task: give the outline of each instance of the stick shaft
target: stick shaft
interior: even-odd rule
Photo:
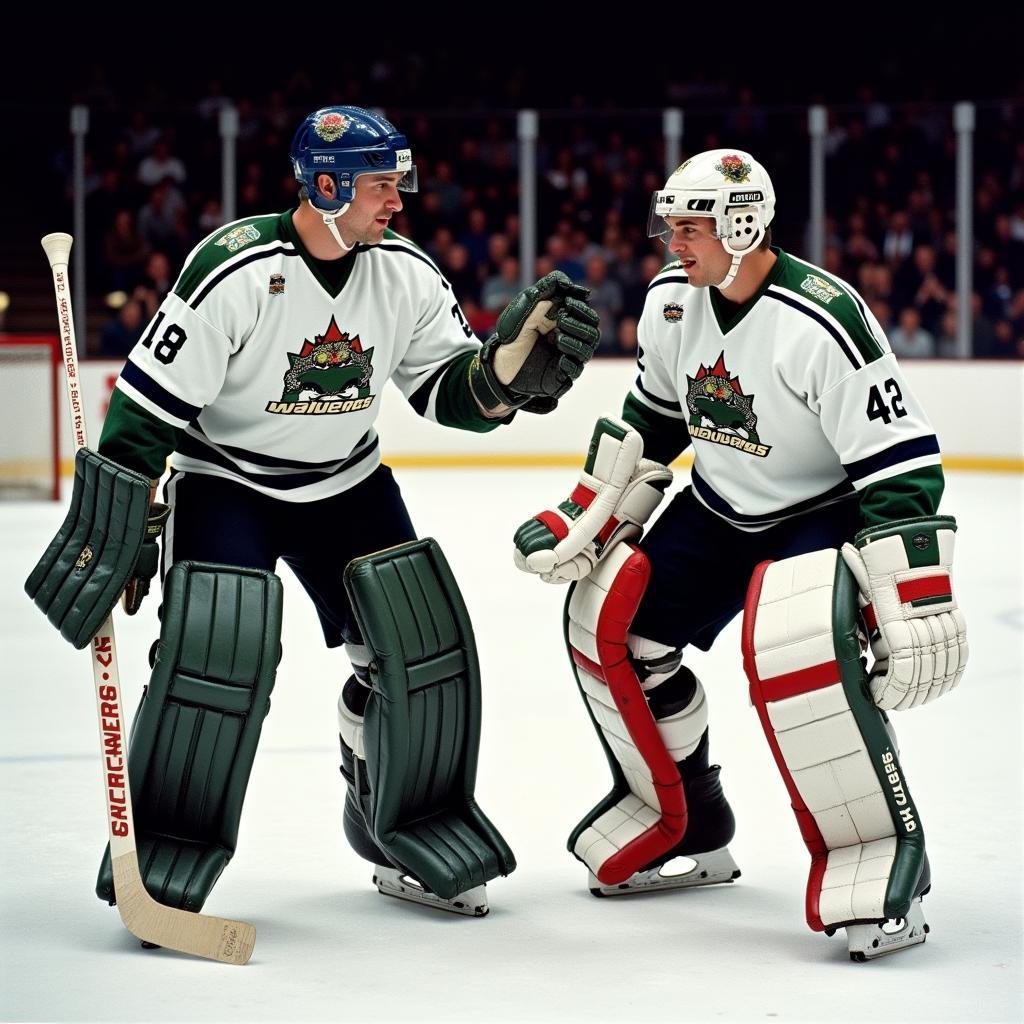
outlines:
[[[98,716],[108,834],[118,911],[127,929],[144,941],[222,962],[244,965],[251,955],[255,941],[255,927],[246,923],[188,912],[158,903],[147,892],[138,866],[128,768],[128,753],[112,614],[108,615],[91,642],[90,652]],[[76,453],[88,443],[66,259],[53,259],[47,241],[58,236],[48,236],[42,241],[52,268],[73,441]],[[61,236],[66,245],[65,252],[70,248],[70,236]]]

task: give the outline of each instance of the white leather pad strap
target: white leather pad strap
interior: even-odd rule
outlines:
[[[576,828],[570,847],[604,886],[619,884],[678,844],[686,829],[686,805],[680,775],[655,722],[629,656],[626,635],[649,579],[650,566],[645,554],[625,542],[612,549],[589,577],[577,584],[568,605],[568,639],[579,682],[607,750],[615,778],[613,792]]]
[[[806,893],[806,918],[811,928],[818,931],[855,921],[877,921],[901,915],[908,907],[924,865],[923,835],[901,773],[894,742],[883,717],[867,696],[856,633],[856,589],[836,550],[830,549],[759,566],[750,582],[743,626],[743,655],[752,699],[790,796],[803,838],[813,858]],[[849,624],[838,637],[839,624]]]

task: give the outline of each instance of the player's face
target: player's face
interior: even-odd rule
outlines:
[[[668,246],[669,252],[677,256],[688,276],[690,284],[696,287],[706,287],[719,284],[726,276],[731,264],[731,258],[714,234],[714,219],[709,217],[666,217],[666,222],[672,231]]]
[[[355,183],[355,196],[347,211],[337,222],[344,236],[363,244],[377,244],[381,241],[392,216],[404,208],[397,186],[403,175],[399,173],[383,173],[379,174],[364,174],[357,177]]]

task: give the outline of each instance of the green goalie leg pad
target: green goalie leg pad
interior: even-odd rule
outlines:
[[[149,893],[162,904],[198,912],[235,850],[243,801],[281,654],[282,585],[272,572],[187,562],[176,563],[166,577],[162,613],[162,628],[154,668],[132,727],[128,761],[140,871]],[[108,847],[102,859],[96,894],[112,904],[115,898]]]
[[[515,858],[502,836],[477,806],[474,796],[480,729],[480,685],[478,659],[469,616],[450,569],[436,541],[429,538],[405,544],[350,562],[344,579],[364,641],[372,654],[370,673],[371,693],[364,714],[365,778],[356,778],[356,795],[373,838],[394,864],[445,900],[514,870]]]

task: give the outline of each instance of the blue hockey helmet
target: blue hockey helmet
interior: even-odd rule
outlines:
[[[295,177],[306,188],[310,203],[321,212],[337,214],[353,201],[356,176],[366,173],[403,173],[397,187],[402,191],[415,192],[418,187],[416,172],[406,138],[381,114],[356,106],[335,106],[318,109],[305,118],[296,132],[289,150]],[[326,199],[316,188],[316,176],[325,173],[333,176],[338,196],[333,200]]]

